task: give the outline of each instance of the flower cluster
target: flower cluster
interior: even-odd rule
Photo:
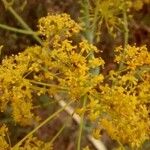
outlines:
[[[31,149],[34,150],[42,150],[40,149],[47,150],[52,150],[53,148],[51,143],[50,142],[46,142],[42,141],[35,137],[30,137],[30,138],[26,140],[24,144],[18,147],[18,149],[16,147],[16,150],[31,150]]]
[[[136,91],[134,85],[132,88],[132,92],[122,86],[117,85],[112,87],[105,86],[107,87],[101,87],[104,93],[103,94],[102,98],[101,103],[105,108],[105,112],[102,116],[102,118],[100,121],[100,123],[107,131],[112,138],[123,144],[129,144],[133,149],[137,147],[140,147],[145,140],[149,139],[149,133],[150,133],[149,129],[150,125],[149,112],[148,106],[147,104],[148,100],[142,99],[139,95],[135,95]]]
[[[67,38],[68,38],[79,32],[81,28],[78,24],[71,19],[69,15],[65,14],[60,14],[58,15],[52,15],[54,16],[49,15],[49,16],[41,18],[39,21],[39,33],[46,37],[46,41],[50,42],[49,43],[49,45],[51,41],[54,42]]]
[[[39,121],[39,117],[34,114],[33,108],[38,102],[38,96],[45,94],[51,96],[60,93],[67,95],[68,100],[74,100],[77,112],[81,115],[84,113],[86,119],[90,120],[94,127],[93,134],[97,137],[99,136],[101,129],[106,129],[109,135],[120,143],[128,145],[134,149],[140,147],[143,142],[150,137],[149,99],[150,83],[150,77],[149,73],[150,69],[150,55],[146,47],[128,46],[125,48],[120,47],[116,49],[116,56],[115,60],[119,65],[123,63],[122,69],[111,70],[106,78],[102,73],[94,74],[91,70],[97,68],[100,70],[104,67],[104,60],[100,57],[88,57],[93,53],[97,53],[98,49],[86,40],[81,38],[76,41],[73,40],[74,35],[80,34],[81,27],[76,23],[66,14],[59,15],[49,16],[40,19],[39,24],[40,32],[43,39],[43,45],[30,47],[20,54],[3,59],[0,69],[0,110],[2,113],[6,112],[8,108],[10,108],[12,117],[15,122],[23,126],[32,125],[34,121]],[[44,150],[50,149],[52,143],[45,143],[34,137],[29,137],[25,142],[20,149],[41,149],[41,145]],[[5,140],[5,132],[6,128],[3,126],[0,130],[1,134],[0,139],[4,148],[9,146]],[[80,103],[82,103],[83,97],[86,97],[86,104],[83,108]]]
[[[93,37],[97,39],[94,39],[98,42],[100,38],[101,32],[99,34],[99,32],[97,33],[96,31],[102,31],[103,27],[102,25],[106,25],[105,26],[108,30],[109,33],[115,37],[117,36],[116,31],[118,31],[124,29],[125,23],[124,21],[126,21],[132,18],[134,10],[135,11],[140,11],[144,6],[144,4],[150,5],[150,1],[148,0],[94,0],[96,1],[89,2],[90,8],[89,10],[90,14],[89,16],[90,18],[89,24],[88,26],[87,25],[86,20],[84,23],[84,19],[87,20],[84,18],[83,18],[84,26],[90,30],[89,32],[95,32],[95,37]],[[84,12],[85,7],[83,7],[83,11],[82,12],[86,14],[87,13],[86,11]],[[83,3],[83,5],[86,5],[86,3]],[[87,27],[90,26],[90,27],[91,28]]]
[[[129,45],[125,48],[120,47],[115,50],[116,54],[116,61],[119,65],[123,63],[122,67],[117,70],[111,70],[107,78],[107,84],[99,86],[101,92],[100,97],[100,103],[103,108],[104,112],[100,121],[100,123],[107,131],[112,138],[117,140],[119,143],[123,143],[124,145],[128,145],[135,150],[138,146],[139,148],[145,140],[149,140],[150,136],[150,120],[149,115],[150,111],[149,106],[150,102],[149,95],[150,75],[149,76],[150,68],[150,54],[145,46],[139,47]]]
[[[115,51],[117,54],[115,60],[118,63],[124,63],[122,64],[126,65],[127,69],[133,69],[133,70],[139,67],[144,66],[148,66],[150,63],[150,55],[146,47],[146,46],[139,47],[133,46],[128,45],[125,49],[121,47],[116,48]]]
[[[139,10],[141,10],[143,8],[144,4],[149,4],[150,2],[149,0],[134,0],[136,1],[132,1],[132,8],[133,8],[138,11]]]
[[[46,39],[42,46],[36,46],[27,48],[25,51],[17,55],[14,55],[4,58],[0,67],[0,93],[1,97],[0,102],[0,109],[2,113],[6,112],[9,107],[12,111],[10,112],[14,122],[23,126],[32,125],[35,121],[39,121],[38,116],[35,116],[33,109],[38,102],[36,97],[42,94],[48,94],[51,96],[61,91],[67,93],[69,97],[69,99],[78,100],[84,95],[88,93],[90,89],[94,88],[98,83],[103,81],[103,75],[101,74],[94,77],[90,72],[90,68],[101,67],[104,65],[104,61],[100,58],[93,58],[89,60],[88,57],[89,53],[98,51],[96,47],[89,43],[85,39],[81,39],[76,45],[73,40],[69,39],[75,33],[79,32],[80,28],[74,21],[70,19],[68,15],[64,14],[63,15],[49,16],[40,20],[40,32],[42,35]],[[48,41],[54,37],[56,42],[51,43],[50,41]],[[50,43],[49,45],[46,43]]]
[[[24,58],[26,57],[18,56],[13,56],[7,59],[4,59],[0,68],[0,88],[1,94],[0,104],[1,102],[0,108],[1,112],[4,112],[10,105],[11,103],[12,109],[12,115],[16,122],[30,123],[27,121],[31,120],[32,116],[31,112],[30,114],[30,110],[32,107],[32,96],[30,86],[30,82],[28,81],[23,77],[26,71],[28,71],[27,65],[28,59]],[[18,60],[22,57],[22,61]]]
[[[5,150],[3,149],[8,149],[9,145],[6,140],[6,133],[8,129],[6,129],[8,128],[4,125],[0,127],[0,149]]]

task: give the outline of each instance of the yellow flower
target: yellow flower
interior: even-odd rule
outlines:
[[[102,130],[100,129],[96,129],[92,131],[92,135],[95,139],[99,139],[101,136],[100,131]]]
[[[104,64],[104,61],[100,58],[92,58],[94,59],[90,59],[89,62],[89,67],[91,68],[95,68],[101,66],[105,65]]]
[[[99,111],[94,111],[96,112],[91,111],[89,115],[88,114],[88,119],[89,117],[90,121],[96,121],[97,119],[98,117],[99,119],[100,113]]]
[[[4,125],[3,124],[0,128],[0,148],[1,150],[5,150],[9,148],[9,145],[6,140],[6,134],[8,131],[7,127]]]
[[[80,53],[83,54],[84,53],[89,54],[91,52],[98,52],[98,50],[94,45],[90,44],[87,40],[83,39],[79,44],[80,50],[81,48]]]
[[[138,67],[145,65],[149,65],[150,63],[150,54],[147,49],[146,46],[137,47],[135,46],[131,46],[129,45],[124,49],[120,47],[116,48],[115,53],[116,51],[116,55],[115,60],[117,63],[121,63],[121,62],[125,65],[127,65],[127,69],[131,69],[134,70]]]
[[[78,33],[80,31],[81,27],[76,23],[72,20],[68,14],[61,14],[57,15],[50,15],[46,17],[41,18],[39,21],[39,27],[40,31],[39,31],[42,35],[46,36],[46,37],[48,40],[54,36],[54,38],[57,34],[58,35],[62,38],[64,37],[62,36],[66,37],[70,37],[74,34]]]
[[[137,0],[132,3],[134,4],[132,4],[134,9],[138,11],[138,10],[142,9],[143,5],[143,1],[141,0]]]
[[[51,142],[44,142],[40,140],[36,137],[31,137],[27,139],[24,143],[24,144],[18,147],[18,150],[32,150],[30,149],[35,150],[42,150],[40,149],[47,150],[53,150],[53,147]]]

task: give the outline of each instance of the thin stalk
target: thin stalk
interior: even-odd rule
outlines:
[[[18,33],[31,35],[36,34],[35,32],[31,31],[24,30],[12,27],[9,26],[4,24],[0,24],[0,28],[8,30],[13,32],[17,32]]]
[[[11,146],[11,141],[8,133],[6,131],[6,134],[8,141],[10,148]]]
[[[123,12],[123,19],[124,23],[123,21],[124,31],[124,50],[126,47],[128,43],[129,31],[128,26],[128,22],[127,15],[126,8],[124,5]],[[119,70],[121,70],[123,66],[123,62],[121,62],[119,66]],[[124,51],[122,57],[122,61],[125,54],[125,50]]]
[[[2,50],[3,46],[1,44],[0,49],[0,58],[2,54]]]
[[[126,9],[124,6],[123,15],[124,25],[123,23],[124,27],[124,49],[126,47],[128,43],[129,33],[128,26],[128,22]]]
[[[46,119],[41,123],[34,129],[30,132],[21,140],[11,149],[14,150],[19,147],[22,143],[23,142],[28,138],[39,129],[51,120],[56,117],[57,117],[58,114],[63,111],[66,107],[70,105],[73,101],[70,101],[70,102],[60,109],[54,113]]]
[[[56,134],[52,139],[50,142],[51,143],[53,143],[58,137],[64,129],[66,126],[66,124],[64,124]]]
[[[40,82],[28,79],[26,80],[28,80],[32,83],[34,84],[41,85],[49,87],[54,87],[58,89],[67,90],[67,88],[57,85],[53,84]]]
[[[47,103],[45,103],[41,105],[33,106],[32,109],[37,109],[42,107],[46,107],[52,104],[58,103],[59,101],[60,100],[55,100],[55,101]]]
[[[0,0],[2,1],[4,5],[16,19],[22,26],[22,27],[28,31],[33,32],[32,30],[27,24],[17,13],[7,1],[8,0]],[[41,40],[36,34],[32,34],[33,38],[39,43],[42,45],[42,41]]]
[[[90,14],[89,10],[90,6],[89,0],[82,0],[82,6],[81,4],[82,8],[82,14],[81,18],[83,23],[84,23],[84,37],[91,43],[93,43],[93,34],[90,28],[91,24],[90,19]]]
[[[83,128],[84,120],[84,112],[81,117],[81,120],[79,128],[79,132],[78,137],[79,135],[78,139],[77,144],[77,150],[80,150],[81,148],[81,141]],[[83,98],[83,108],[86,106],[87,98],[86,94]]]
[[[125,149],[122,143],[118,140],[117,141],[122,150],[126,150]]]
[[[81,4],[82,8],[82,14],[81,19],[82,17],[82,21],[84,24],[84,34],[83,34],[85,38],[89,41],[89,43],[93,44],[94,42],[95,34],[94,36],[95,32],[94,34],[95,31],[93,31],[97,28],[95,27],[94,26],[92,30],[90,29],[91,25],[91,21],[89,20],[91,20],[90,15],[90,4],[89,0],[82,0],[82,6]],[[98,75],[100,71],[100,69],[101,68],[97,67],[93,69],[90,69],[90,72],[94,75]],[[95,58],[94,53],[95,52],[91,52],[90,54],[89,52],[88,59],[92,59]],[[93,25],[95,26],[97,21],[97,17],[94,18],[94,23]],[[97,16],[98,10],[98,9],[95,11],[95,12]]]
[[[96,1],[96,8],[94,9],[94,18],[93,17],[92,34],[93,34],[93,38],[96,37],[97,22],[98,22],[98,19],[99,17],[98,17],[98,14],[99,14],[99,3],[100,3],[100,0],[98,0]],[[93,40],[94,40],[94,39]]]

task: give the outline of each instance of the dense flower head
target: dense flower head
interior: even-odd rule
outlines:
[[[130,69],[136,69],[138,67],[150,65],[150,54],[147,49],[146,46],[137,47],[135,46],[131,46],[129,45],[125,48],[120,47],[116,48],[115,52],[117,53],[115,60],[116,62],[121,63],[121,62],[126,65],[127,65],[127,68]]]
[[[119,64],[123,63],[122,67],[115,70],[111,70],[105,80],[104,84],[99,84],[95,90],[90,90],[89,95],[90,102],[87,106],[87,110],[90,110],[89,115],[89,119],[94,120],[99,120],[99,124],[95,125],[97,126],[93,133],[94,137],[99,137],[101,129],[105,129],[111,137],[113,139],[124,145],[127,145],[133,149],[137,149],[143,144],[145,140],[149,140],[150,136],[150,120],[149,116],[150,112],[150,107],[149,109],[150,101],[149,91],[150,83],[150,65],[149,58],[150,54],[145,46],[139,47],[129,45],[125,48],[120,47],[116,49],[115,61]]]
[[[128,45],[125,49],[121,48],[117,48],[116,53],[116,60],[119,64],[123,62],[123,66],[117,70],[111,70],[107,78],[108,84],[102,85],[99,87],[101,92],[100,99],[101,97],[101,106],[104,107],[104,112],[101,119],[100,118],[100,123],[107,131],[112,138],[117,140],[119,143],[123,143],[125,145],[129,145],[133,149],[140,147],[145,140],[149,140],[150,136],[150,120],[149,115],[150,111],[149,106],[150,102],[149,95],[150,76],[149,72],[150,70],[149,53],[145,46],[140,47],[132,46]]]
[[[14,58],[17,56],[13,56],[8,59],[3,60],[2,65],[0,69],[0,78],[1,86],[0,84],[1,96],[1,104],[0,108],[2,112],[6,110],[10,102],[11,102],[12,106],[14,106],[12,110],[13,112],[13,116],[17,122],[24,121],[24,119],[31,118],[31,116],[32,116],[28,110],[30,110],[32,106],[31,101],[32,101],[32,97],[30,87],[30,83],[23,78],[24,73],[27,71],[27,65],[28,64],[19,62]],[[22,61],[24,61],[23,59]]]
[[[49,16],[42,18],[39,22],[40,33],[46,38],[43,41],[43,45],[30,47],[23,52],[17,55],[13,55],[5,58],[0,66],[0,111],[3,113],[10,107],[12,111],[10,112],[14,122],[23,126],[30,125],[38,121],[38,117],[34,113],[33,108],[38,102],[38,96],[45,94],[51,96],[62,93],[70,100],[74,100],[77,114],[81,115],[85,114],[85,118],[89,120],[93,126],[93,135],[98,138],[101,130],[102,129],[106,129],[109,135],[119,143],[122,143],[129,146],[134,149],[138,148],[146,140],[150,138],[150,120],[149,116],[150,110],[149,108],[150,104],[149,100],[150,96],[150,77],[149,73],[150,69],[150,54],[145,46],[139,47],[129,45],[124,48],[120,47],[115,50],[116,54],[115,59],[118,65],[123,64],[123,68],[109,71],[109,75],[105,77],[102,73],[95,74],[90,70],[104,68],[104,60],[100,57],[90,57],[92,53],[98,52],[97,48],[86,40],[81,38],[78,42],[73,39],[72,35],[78,33],[80,30],[80,26],[76,23],[66,14]],[[27,139],[20,149],[37,149],[39,148],[50,149],[51,143],[45,143],[32,136],[31,138]],[[86,105],[83,107],[79,104],[82,100],[83,96],[87,98]],[[5,126],[0,129],[1,134],[0,141],[6,136],[4,134]],[[3,142],[3,147],[8,147],[7,142]]]
[[[105,128],[110,136],[114,139],[124,144],[128,144],[133,148],[140,147],[145,140],[150,138],[149,137],[149,133],[150,133],[149,129],[150,126],[149,111],[147,103],[138,95],[135,95],[134,92],[131,93],[123,87],[117,86],[111,87],[105,86],[107,87],[103,87],[100,89],[104,91],[102,98],[101,103],[104,108],[105,106],[105,112],[101,120],[100,119],[100,124]]]
[[[79,28],[75,22],[70,19],[68,15],[64,14],[65,15],[51,16],[42,19],[46,20],[46,24],[40,24],[40,32],[44,35],[52,33],[47,30],[50,28],[52,22],[56,22],[52,25],[54,28],[54,32],[58,27],[57,33],[58,34],[54,33],[54,35],[60,34],[64,35],[63,39],[58,42],[60,43],[54,42],[51,46],[52,50],[50,51],[46,44],[40,47],[40,46],[29,47],[23,52],[17,55],[6,58],[2,61],[2,64],[0,70],[0,78],[1,104],[0,108],[2,112],[6,111],[7,107],[10,106],[12,107],[12,116],[15,122],[23,125],[27,125],[32,124],[32,119],[35,118],[33,111],[33,102],[35,105],[36,101],[35,96],[39,96],[42,94],[48,93],[50,95],[56,94],[58,91],[62,91],[67,92],[71,99],[76,99],[78,100],[84,95],[91,89],[95,87],[98,83],[103,81],[103,76],[102,74],[94,76],[89,72],[90,68],[100,67],[104,65],[104,61],[100,58],[96,58],[88,59],[88,54],[91,52],[96,52],[98,51],[96,47],[89,43],[84,39],[75,44],[74,45],[73,40],[67,38],[73,34],[68,32],[72,30],[76,33]],[[61,31],[65,28],[65,34]],[[61,20],[64,24],[60,24]],[[41,23],[44,22],[41,18]],[[70,35],[65,36],[69,33]],[[62,19],[67,19],[65,21]]]
[[[41,18],[39,21],[39,30],[40,30],[39,32],[49,40],[51,39],[51,40],[55,37],[59,38],[59,35],[61,38],[65,37],[63,38],[67,37],[67,38],[72,36],[77,33],[79,33],[79,32],[81,28],[76,22],[72,20],[68,14],[60,14],[58,15],[50,15],[46,17]]]

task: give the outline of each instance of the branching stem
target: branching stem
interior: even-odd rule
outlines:
[[[29,31],[25,30],[12,27],[9,26],[4,24],[0,24],[0,28],[8,30],[14,32],[24,34],[30,35],[37,34],[35,32],[31,31]]]
[[[123,19],[124,33],[124,50],[128,44],[128,40],[129,34],[128,24],[127,11],[125,5],[124,3],[123,12]],[[120,62],[119,69],[120,71],[123,67],[123,62]],[[122,61],[125,54],[125,49],[122,55]]]
[[[31,136],[39,129],[47,123],[54,118],[68,106],[74,101],[71,101],[63,107],[61,108],[57,111],[51,115],[41,123],[34,129],[30,132],[21,140],[11,149],[13,150],[17,149],[22,143],[23,142]]]
[[[126,9],[124,6],[123,13],[124,27],[124,48],[127,46],[128,42],[129,31],[128,26],[128,22]]]
[[[35,40],[42,45],[42,41],[41,40],[32,30],[27,24],[17,13],[7,1],[8,0],[1,0],[3,3],[6,9],[8,9],[10,12],[16,19],[21,25],[22,27],[28,31],[32,32],[33,34],[32,35]]]
[[[84,112],[81,117],[81,123],[80,121],[79,131],[77,145],[77,150],[80,150],[81,146],[81,141],[83,128],[84,122]],[[87,100],[87,96],[85,95],[83,98],[83,108],[85,108]]]

